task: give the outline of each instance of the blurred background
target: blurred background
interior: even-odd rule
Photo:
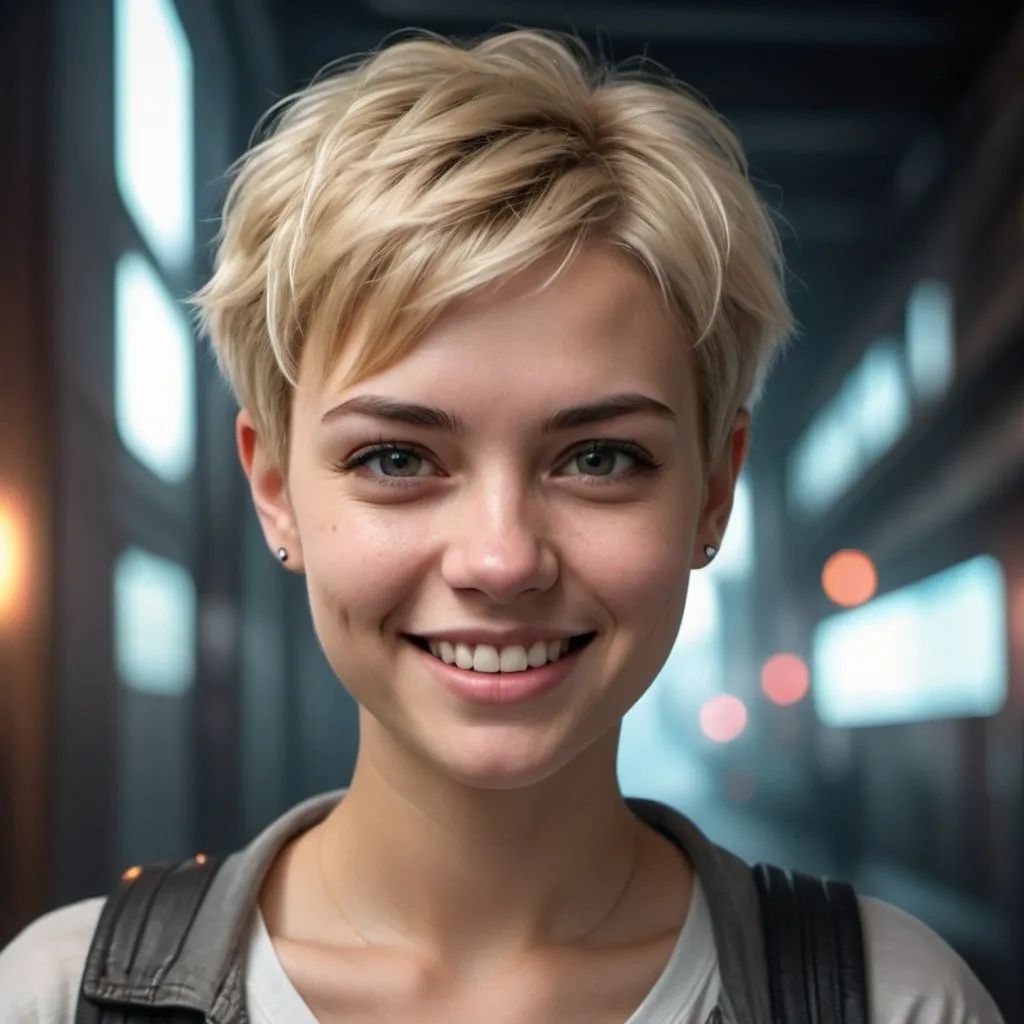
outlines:
[[[779,368],[756,417],[755,443],[723,550],[711,571],[695,575],[683,630],[665,670],[624,724],[621,764],[623,790],[672,802],[741,855],[842,878],[919,916],[959,950],[995,995],[1010,1023],[1024,1018],[1024,7],[1009,0],[733,0],[580,0],[30,0],[0,6],[0,946],[41,911],[106,890],[128,864],[237,848],[298,799],[348,782],[357,738],[355,707],[323,661],[309,621],[302,581],[278,569],[257,529],[233,450],[233,404],[179,302],[207,276],[226,167],[244,149],[258,115],[333,59],[377,46],[389,32],[412,26],[469,37],[504,23],[574,30],[612,60],[646,53],[702,92],[739,130],[763,195],[777,213],[791,268],[790,292],[804,334]]]

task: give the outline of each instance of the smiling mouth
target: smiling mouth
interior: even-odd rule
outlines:
[[[528,647],[523,645],[510,645],[499,647],[483,644],[452,643],[447,641],[430,640],[412,635],[405,635],[406,640],[441,661],[464,670],[488,674],[500,673],[505,674],[522,672],[556,662],[583,649],[597,636],[596,631],[562,640],[538,641]]]

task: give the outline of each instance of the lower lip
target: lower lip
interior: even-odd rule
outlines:
[[[565,655],[556,662],[514,673],[483,673],[460,669],[455,665],[450,665],[414,644],[409,643],[427,663],[428,668],[445,688],[460,698],[470,702],[491,705],[515,705],[538,699],[557,688],[572,672],[584,647]]]

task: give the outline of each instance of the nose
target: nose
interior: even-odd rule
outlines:
[[[529,498],[524,489],[511,483],[492,483],[465,495],[450,522],[451,528],[442,562],[442,574],[449,586],[456,590],[481,592],[496,604],[509,604],[526,593],[547,591],[558,579],[558,561],[554,548],[544,536],[543,512]]]

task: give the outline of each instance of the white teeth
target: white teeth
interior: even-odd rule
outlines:
[[[517,672],[524,671],[528,666],[528,658],[526,649],[521,646],[511,646],[502,649],[500,653],[500,671],[504,673],[509,672]]]
[[[527,662],[530,667],[540,667],[547,663],[548,657],[547,644],[544,640],[539,640],[532,645],[527,654]]]
[[[485,644],[472,645],[433,640],[428,641],[429,650],[436,657],[448,664],[453,664],[462,669],[491,674],[500,672],[505,673],[521,672],[529,668],[538,668],[550,662],[558,661],[568,650],[571,641],[567,638],[563,640],[536,641],[528,648],[522,645],[513,645],[501,648]]]
[[[474,647],[472,667],[473,671],[484,673],[498,673],[501,669],[499,652],[495,647],[479,644]]]

